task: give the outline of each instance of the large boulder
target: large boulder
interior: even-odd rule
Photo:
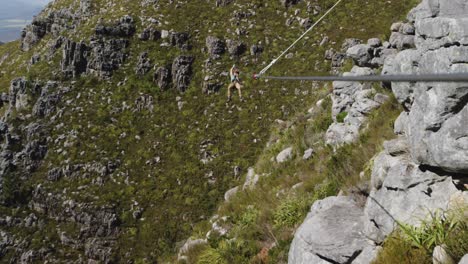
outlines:
[[[373,247],[369,242],[362,232],[364,227],[362,220],[364,215],[363,210],[351,197],[343,196],[331,197],[315,202],[312,207],[304,222],[296,232],[289,252],[288,263],[293,264],[324,263],[350,263],[359,256],[364,249],[372,249]]]
[[[246,50],[246,45],[240,41],[227,39],[226,42],[227,49],[230,55],[233,56],[239,56],[243,54]]]
[[[61,64],[62,71],[66,77],[70,77],[75,78],[80,76],[81,74],[86,73],[87,67],[87,58],[89,47],[83,42],[77,43],[67,39],[64,46]]]
[[[135,73],[138,75],[144,75],[149,72],[149,71],[152,67],[151,60],[149,59],[148,52],[144,52],[139,55],[137,64],[135,69]]]
[[[171,79],[171,70],[165,67],[161,67],[157,68],[154,74],[154,81],[161,90],[166,90],[170,87]]]
[[[135,33],[136,29],[134,21],[132,17],[127,15],[121,18],[117,21],[116,21],[114,25],[110,26],[106,26],[101,24],[97,25],[95,31],[96,35],[110,36],[115,37],[131,37]]]
[[[347,56],[351,58],[355,61],[357,65],[362,66],[367,66],[371,60],[372,58],[372,53],[373,49],[371,46],[364,44],[357,44],[346,51]]]
[[[129,41],[125,39],[110,39],[108,40],[99,38],[97,39],[92,39],[90,43],[90,53],[87,66],[87,73],[95,75],[101,78],[110,78],[115,70],[117,70],[125,61],[128,56],[127,50],[126,50],[129,45]]]
[[[420,221],[427,218],[430,213],[436,210],[442,210],[446,211],[449,207],[449,199],[458,191],[452,179],[449,175],[444,175],[423,166],[419,166],[411,161],[406,151],[407,147],[404,145],[404,137],[385,145],[387,150],[375,158],[371,181],[372,189],[365,207],[365,215],[366,219],[364,231],[366,235],[377,243],[381,242],[401,223],[416,225],[420,224]]]
[[[174,88],[181,92],[183,92],[187,90],[191,80],[192,76],[192,65],[194,61],[194,57],[190,56],[178,56],[174,61],[172,65],[172,80]]]
[[[224,42],[218,38],[212,36],[208,36],[206,39],[206,44],[208,51],[208,52],[211,56],[215,56],[220,55],[224,53],[226,48]]]
[[[413,160],[415,163],[439,168],[446,171],[464,173],[468,172],[468,122],[464,122],[468,117],[468,83],[392,83],[392,89],[398,101],[404,105],[407,113],[407,120],[404,132],[407,136]],[[437,0],[432,1],[423,1],[409,16],[410,20],[414,21],[415,27],[417,49],[400,52],[395,58],[386,62],[383,73],[390,74],[421,74],[444,73],[462,73],[468,71],[468,47],[459,45],[468,42],[468,27],[467,18],[463,16],[466,4]],[[405,30],[400,27],[399,31]]]
[[[170,44],[175,47],[177,47],[184,50],[188,50],[192,47],[189,45],[189,41],[190,37],[189,33],[183,32],[170,32],[169,37]]]

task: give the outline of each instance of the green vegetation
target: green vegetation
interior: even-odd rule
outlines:
[[[224,8],[216,8],[213,1],[185,1],[179,9],[167,1],[159,1],[161,8],[141,7],[140,1],[117,1],[111,9],[105,0],[93,1],[93,9],[102,11],[97,15],[89,18],[72,33],[66,31],[62,34],[76,41],[88,41],[99,19],[103,18],[106,23],[128,14],[136,19],[139,33],[149,24],[141,18],[153,17],[164,21],[159,29],[191,32],[191,51],[161,46],[162,40],[143,42],[133,36],[129,50],[131,56],[109,81],[101,81],[87,76],[77,79],[75,83],[53,73],[60,69],[61,49],[49,59],[45,59],[52,36],[48,35],[29,52],[20,52],[18,41],[0,46],[0,57],[7,56],[0,66],[0,92],[7,92],[11,79],[22,76],[32,81],[56,80],[71,88],[62,101],[63,115],[47,123],[52,130],[48,153],[41,167],[26,181],[16,182],[13,188],[29,191],[39,183],[47,193],[66,193],[67,199],[96,206],[117,207],[122,233],[116,240],[119,250],[115,257],[134,259],[138,263],[152,263],[163,260],[173,261],[177,244],[192,234],[204,236],[209,228],[208,220],[218,207],[226,190],[243,182],[234,177],[233,168],[238,165],[245,172],[251,165],[262,178],[256,189],[240,193],[230,203],[222,204],[218,214],[227,216],[233,231],[228,238],[218,237],[205,248],[198,248],[192,257],[202,263],[244,263],[256,258],[258,253],[276,243],[276,247],[266,251],[272,264],[285,262],[293,230],[301,221],[314,201],[336,193],[357,181],[368,160],[378,151],[382,141],[391,137],[391,123],[400,110],[395,102],[385,105],[371,117],[370,125],[357,144],[346,146],[335,152],[320,140],[331,122],[330,86],[320,87],[305,83],[255,81],[248,78],[250,73],[258,71],[304,30],[296,23],[291,27],[285,25],[285,18],[278,19],[278,11],[293,15],[297,7],[301,10],[298,16],[317,18],[306,13],[305,2],[289,9],[282,7],[279,1],[258,0],[254,1],[241,0]],[[322,60],[325,50],[334,47],[337,51],[345,38],[356,37],[365,40],[371,37],[382,37],[392,22],[402,19],[415,1],[378,1],[348,0],[312,34],[294,50],[294,59],[282,60],[270,70],[272,75],[326,74],[330,69],[329,62]],[[246,89],[243,104],[236,97],[231,105],[226,105],[225,89],[213,95],[201,93],[204,76],[203,67],[208,56],[202,52],[208,34],[226,38],[238,38],[249,46],[262,41],[266,51],[256,60],[248,54],[238,59],[225,55],[218,61],[226,70],[235,62],[241,67]],[[153,84],[151,73],[141,77],[134,74],[137,55],[148,50],[152,63],[168,66],[177,55],[186,54],[195,56],[194,74],[190,89],[184,95],[173,91],[161,91]],[[60,244],[57,229],[66,230],[68,236],[78,240],[81,232],[65,223],[47,219],[44,228],[32,231],[8,229],[18,236],[33,237],[33,243],[39,247],[41,241],[56,245],[56,255],[65,259],[78,255],[78,250]],[[47,173],[50,169],[67,165],[96,163],[105,164],[117,161],[120,165],[112,174],[103,178],[96,172],[87,172],[75,178],[64,178],[56,182],[47,182]],[[247,20],[229,22],[236,10],[245,11],[255,9],[254,25],[246,36],[233,36],[225,32],[251,25]],[[284,164],[276,164],[270,160],[285,146],[293,146],[297,158]],[[153,96],[155,104],[154,110],[133,111],[136,99],[142,95]],[[22,217],[30,210],[25,202],[17,208],[0,207],[5,214]],[[57,10],[65,7],[78,8],[79,1],[56,0],[50,8]],[[200,162],[202,142],[208,142],[206,149],[215,158],[207,164]],[[324,97],[324,104],[311,115],[304,114],[306,109]],[[317,149],[313,159],[306,161],[301,159],[303,151],[310,147]],[[144,211],[141,219],[134,219],[131,210],[136,202]],[[33,54],[40,54],[44,59],[32,67],[28,63]],[[335,0],[323,0],[318,3],[325,11]],[[330,36],[330,45],[318,46],[324,35]],[[285,120],[288,128],[273,125],[277,119]],[[303,186],[292,192],[290,187],[301,181]],[[186,103],[179,111],[176,98]],[[99,178],[103,185],[94,184]],[[125,85],[116,85],[126,79]],[[159,157],[161,162],[152,162]]]
[[[462,209],[448,212],[436,212],[432,213],[430,218],[421,222],[420,226],[413,226],[404,224],[400,224],[400,230],[394,232],[394,234],[388,238],[384,244],[383,249],[378,258],[373,264],[396,263],[432,263],[432,257],[433,251],[436,246],[444,245],[444,248],[457,263],[468,251],[468,220],[465,215],[466,208]]]
[[[271,137],[270,142],[275,142],[265,149],[255,167],[255,171],[262,177],[255,189],[240,192],[228,202],[222,205],[218,211],[219,215],[228,219],[223,225],[231,230],[228,236],[214,238],[209,245],[201,254],[222,256],[222,261],[229,261],[219,250],[223,241],[238,240],[255,242],[250,244],[252,255],[246,257],[245,263],[255,262],[261,252],[267,250],[270,263],[286,263],[288,251],[293,232],[303,220],[314,201],[337,194],[339,190],[346,190],[360,181],[359,173],[368,169],[368,161],[381,150],[382,142],[393,137],[393,121],[402,110],[394,99],[389,103],[385,104],[370,117],[369,126],[362,134],[358,142],[345,146],[335,151],[323,143],[323,134],[327,127],[319,128],[322,118],[314,118],[322,116],[326,113],[330,116],[331,105],[325,101],[314,114],[298,114],[286,128],[279,126]],[[302,155],[283,164],[278,164],[271,159],[285,146],[293,146],[298,153],[313,145],[316,152],[311,160],[302,160]],[[308,143],[305,139],[311,136],[306,132],[311,130],[322,136],[316,137],[316,142]],[[188,263],[198,263],[196,253]],[[200,232],[203,237],[211,226],[205,226],[205,232]],[[303,183],[298,187],[297,182]]]
[[[343,112],[339,113],[336,117],[336,121],[340,123],[343,123],[345,119],[348,115],[348,113],[346,112]]]

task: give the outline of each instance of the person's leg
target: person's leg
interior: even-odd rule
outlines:
[[[227,90],[228,90],[228,100],[232,99],[231,98],[231,90],[234,86],[234,83],[230,83]]]
[[[236,82],[235,85],[236,89],[237,88],[239,95],[240,98],[242,98],[242,91],[241,93],[242,85],[241,84]]]

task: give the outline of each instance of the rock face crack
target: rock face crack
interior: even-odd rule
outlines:
[[[342,264],[338,262],[326,257],[319,254],[316,254],[318,257],[330,263],[335,264]]]
[[[430,197],[431,197],[432,192],[433,192],[431,188],[429,186],[429,189],[428,187],[426,191],[423,191],[423,193]]]
[[[355,252],[350,256],[349,257],[349,258],[347,262],[344,264],[350,264],[361,254],[362,250],[359,250]],[[348,257],[347,255],[346,257]]]

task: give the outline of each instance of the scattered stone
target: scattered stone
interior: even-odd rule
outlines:
[[[312,158],[313,154],[315,153],[314,149],[310,148],[308,149],[304,152],[303,159],[304,160],[310,160],[308,159]]]
[[[234,195],[240,190],[240,187],[238,186],[235,187],[229,190],[225,193],[224,198],[226,202],[229,202]]]
[[[282,163],[287,161],[291,159],[293,155],[293,149],[292,147],[288,147],[282,151],[277,155],[276,160],[278,163]]]
[[[439,245],[434,248],[432,257],[433,259],[433,264],[456,264],[456,262],[454,260],[446,250],[444,249],[445,245],[439,246],[441,245]]]

